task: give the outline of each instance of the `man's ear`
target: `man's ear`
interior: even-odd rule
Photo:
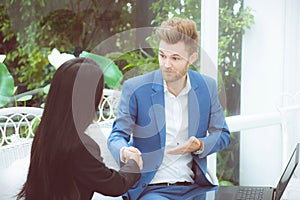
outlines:
[[[192,53],[192,54],[189,58],[189,64],[193,64],[198,58],[198,54],[199,53],[196,52]]]

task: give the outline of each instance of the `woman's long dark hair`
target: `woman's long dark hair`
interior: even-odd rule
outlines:
[[[98,65],[90,59],[76,58],[66,62],[59,67],[53,77],[41,121],[36,131],[32,146],[30,164],[27,179],[22,189],[18,195],[18,199],[25,197],[26,200],[32,200],[41,199],[46,200],[79,199],[80,197],[76,184],[75,185],[71,171],[70,153],[79,145],[82,144],[80,139],[85,130],[95,117],[98,106],[102,98],[104,85],[104,78],[103,73]]]

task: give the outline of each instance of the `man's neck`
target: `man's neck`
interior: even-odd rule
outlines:
[[[185,75],[185,76],[178,80],[173,82],[166,82],[167,87],[168,91],[174,95],[174,96],[178,96],[179,94],[183,89],[186,85],[187,79],[187,75]]]

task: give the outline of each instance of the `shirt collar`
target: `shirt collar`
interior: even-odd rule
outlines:
[[[189,75],[187,72],[187,77],[186,84],[184,88],[182,90],[178,95],[179,96],[185,95],[190,91],[191,87],[190,78],[189,79]],[[167,85],[165,81],[166,80],[163,80],[164,88],[164,93],[168,92],[169,94],[169,91],[167,89]]]

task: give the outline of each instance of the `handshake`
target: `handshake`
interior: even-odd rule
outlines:
[[[120,150],[120,155],[121,161],[125,163],[130,159],[136,160],[135,161],[138,165],[141,171],[143,168],[143,162],[142,158],[141,153],[137,148],[133,147],[122,147]]]
[[[170,149],[167,150],[166,153],[176,155],[189,153],[200,154],[203,152],[204,148],[204,142],[197,138],[193,136],[188,139],[188,140],[174,148]],[[122,147],[120,151],[120,157],[121,161],[125,163],[130,159],[131,159],[135,160],[141,170],[142,170],[143,166],[143,162],[142,160],[141,153],[137,148],[133,147]]]

